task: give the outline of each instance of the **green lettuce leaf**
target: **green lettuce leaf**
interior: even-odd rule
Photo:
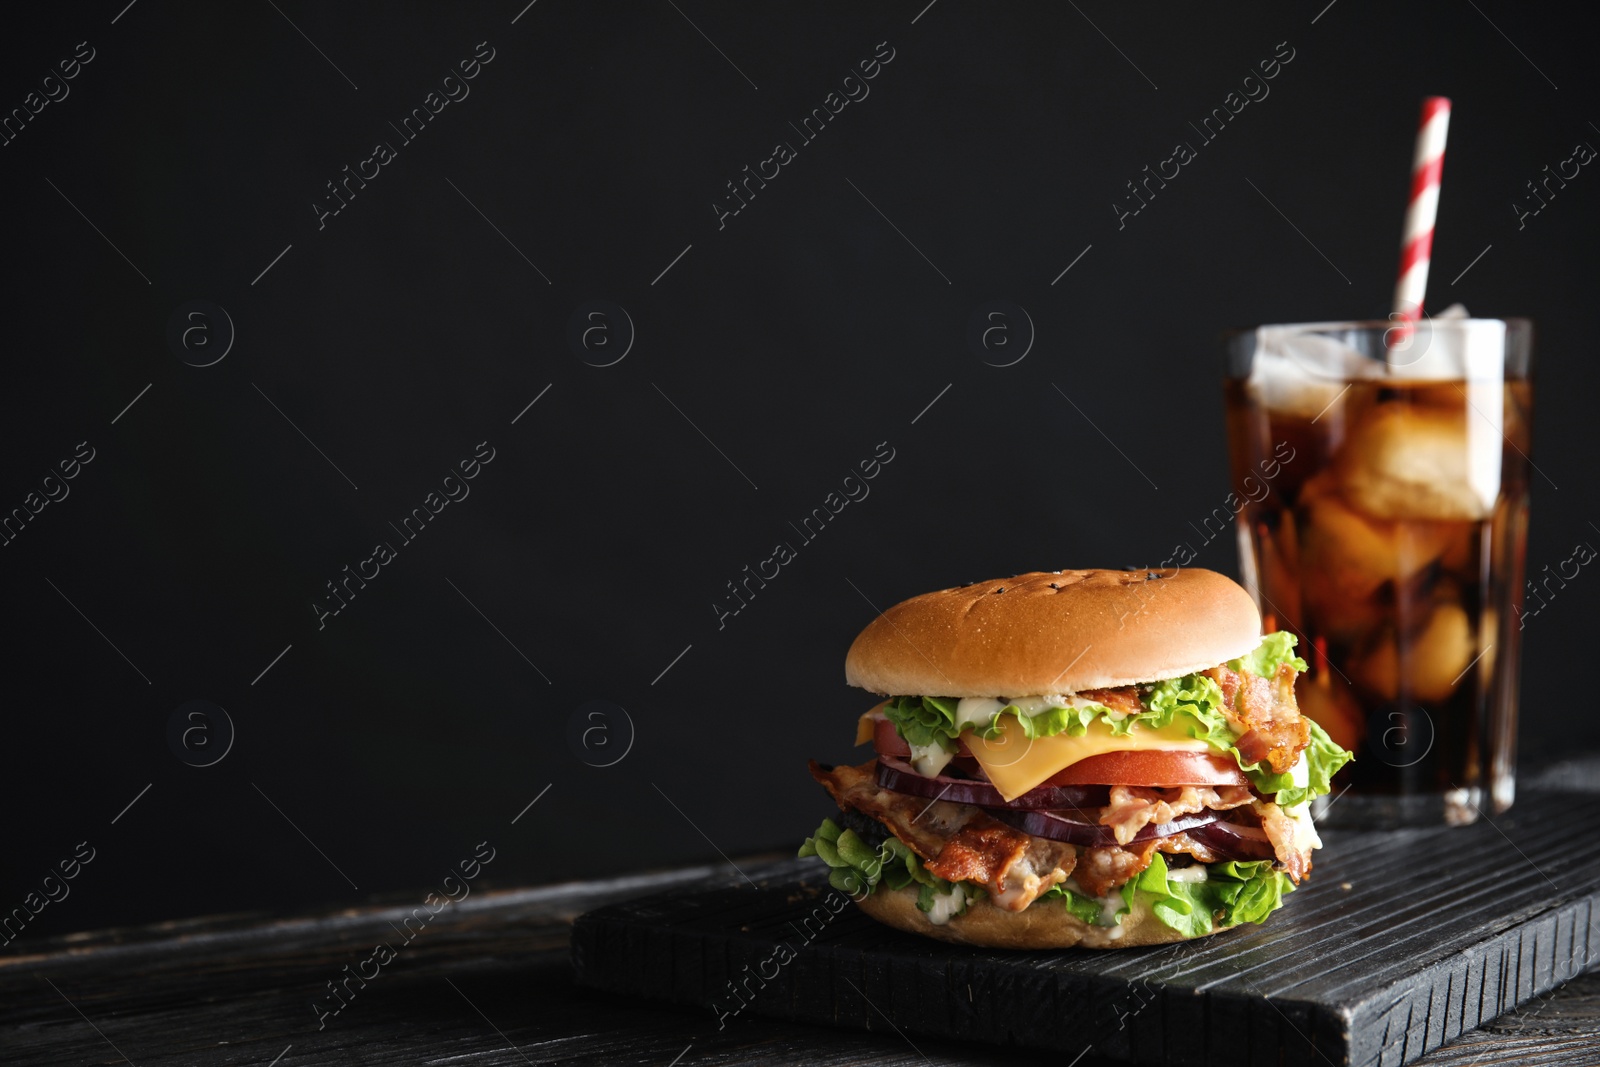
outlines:
[[[1148,900],[1153,914],[1165,925],[1189,938],[1211,933],[1217,926],[1226,927],[1248,922],[1260,923],[1281,905],[1283,895],[1295,889],[1287,874],[1273,871],[1271,860],[1245,862],[1230,861],[1208,865],[1206,882],[1183,882],[1171,880],[1163,854],[1155,853],[1149,866],[1121,888],[1124,906],[1118,917],[1127,914],[1141,894]]]
[[[1276,774],[1266,762],[1248,762],[1235,745],[1238,737],[1229,726],[1224,711],[1224,700],[1221,688],[1212,678],[1202,675],[1190,675],[1182,678],[1165,680],[1151,687],[1145,702],[1153,713],[1159,713],[1158,725],[1178,724],[1189,736],[1207,741],[1210,745],[1231,755],[1259,793],[1266,797],[1284,791],[1298,796],[1298,790],[1290,773]]]
[[[834,888],[854,896],[860,896],[872,892],[880,885],[893,889],[901,889],[915,882],[926,891],[947,892],[951,884],[928,871],[915,854],[899,839],[891,836],[875,849],[852,830],[842,829],[830,818],[825,818],[815,833],[804,841],[798,852],[800,858],[815,856],[821,858],[830,868],[829,883]]]
[[[1042,894],[1037,900],[1059,899],[1069,912],[1084,923],[1094,925],[1100,922],[1102,911],[1100,903],[1094,898],[1058,883]]]
[[[1176,722],[1192,737],[1206,740],[1210,745],[1231,755],[1254,787],[1263,796],[1281,795],[1280,806],[1284,806],[1284,798],[1298,803],[1304,791],[1297,787],[1290,773],[1276,774],[1265,761],[1249,763],[1236,747],[1238,737],[1229,726],[1224,711],[1224,700],[1221,688],[1212,678],[1202,675],[1191,675],[1183,678],[1167,680],[1152,686],[1145,703],[1153,710],[1161,712],[1163,719],[1160,726]],[[1321,731],[1312,723],[1313,736]],[[1327,792],[1325,776],[1321,792]],[[1294,637],[1285,634],[1291,646]]]
[[[1226,665],[1235,671],[1248,672],[1264,678],[1275,677],[1280,666],[1286,663],[1292,665],[1297,673],[1307,670],[1307,662],[1295,654],[1294,650],[1297,640],[1294,635],[1285,631],[1277,631],[1264,637],[1257,648],[1243,657],[1229,661]]]
[[[1290,773],[1276,774],[1266,762],[1248,763],[1236,747],[1238,737],[1228,725],[1222,690],[1213,678],[1195,673],[1146,686],[1142,698],[1145,711],[1118,717],[1111,709],[1094,703],[1074,708],[1059,707],[1028,715],[1012,704],[1001,709],[985,724],[957,723],[957,698],[903,696],[890,699],[884,711],[909,745],[936,745],[953,752],[958,738],[966,729],[989,741],[1001,736],[1001,715],[1014,715],[1029,741],[1064,733],[1081,737],[1096,719],[1104,721],[1115,736],[1127,736],[1134,728],[1162,729],[1174,726],[1234,758],[1259,794],[1276,797],[1277,804],[1286,809],[1328,792],[1330,777],[1353,756],[1333,743],[1319,726],[1310,722],[1311,740],[1305,752],[1308,784],[1298,786]],[[1226,665],[1234,670],[1273,679],[1284,664],[1299,672],[1307,669],[1306,661],[1295,654],[1296,638],[1292,633],[1280,631],[1264,636],[1257,648]]]
[[[1330,740],[1324,730],[1309,718],[1310,742],[1304,753],[1307,769],[1307,785],[1297,786],[1291,773],[1275,774],[1266,762],[1248,763],[1236,746],[1237,737],[1227,723],[1222,690],[1212,678],[1197,674],[1153,684],[1144,698],[1148,713],[1125,720],[1162,728],[1177,722],[1188,734],[1232,755],[1260,795],[1273,796],[1280,807],[1287,808],[1306,802],[1314,796],[1329,793],[1331,776],[1353,757]],[[1227,664],[1231,669],[1274,678],[1282,665],[1289,664],[1297,673],[1308,668],[1305,661],[1293,653],[1297,638],[1288,632],[1280,631],[1265,636],[1256,650]]]
[[[1353,759],[1353,754],[1337,745],[1316,722],[1306,719],[1310,729],[1310,742],[1303,755],[1307,768],[1307,786],[1296,786],[1291,779],[1277,789],[1276,804],[1286,809],[1309,801],[1312,797],[1329,793],[1331,777],[1346,763]],[[1288,775],[1273,777],[1289,779]]]
[[[957,723],[956,712],[960,700],[953,698],[901,696],[893,698],[884,706],[884,713],[908,744],[924,746],[938,743],[948,751],[954,751],[956,739],[968,729],[984,740],[995,740],[1002,736],[1001,716],[1009,714],[1017,718],[1027,738],[1032,740],[1065,732],[1073,736],[1081,736],[1096,717],[1109,713],[1110,709],[1100,705],[1087,705],[1077,708],[1053,708],[1034,714],[1025,714],[1012,704],[997,710],[987,724]]]
[[[1016,717],[1025,736],[1030,740],[1051,736],[1064,732],[1072,736],[1083,736],[1087,731],[1088,724],[1103,712],[1109,710],[1099,705],[1092,705],[1075,708],[1057,707],[1033,714],[1024,714],[1013,705],[1009,705],[999,714],[1011,713]]]
[[[1208,866],[1208,882],[1204,884],[1210,887],[1225,911],[1224,923],[1238,924],[1247,922],[1259,924],[1281,905],[1283,896],[1296,888],[1286,873],[1272,871],[1272,860],[1229,861]]]
[[[1281,905],[1283,895],[1295,888],[1286,874],[1272,870],[1272,861],[1229,861],[1208,865],[1206,882],[1172,881],[1163,854],[1155,853],[1149,866],[1121,888],[1123,907],[1116,918],[1119,923],[1142,893],[1159,921],[1187,937],[1202,936],[1217,927],[1261,922]],[[852,830],[840,828],[832,819],[826,819],[798,850],[801,857],[819,856],[829,866],[829,885],[856,898],[874,892],[880,885],[897,890],[915,884],[918,888],[918,907],[925,912],[956,891],[959,886],[929,872],[907,845],[891,836],[874,849]],[[1084,923],[1099,924],[1103,912],[1099,900],[1059,884],[1042,894],[1039,900],[1057,900]],[[970,883],[959,883],[969,900],[984,890]],[[955,914],[966,910],[964,901]]]
[[[1237,737],[1228,725],[1223,709],[1224,701],[1222,690],[1215,680],[1205,675],[1195,674],[1181,678],[1166,680],[1151,686],[1144,700],[1149,711],[1137,718],[1155,728],[1164,728],[1176,723],[1191,737],[1205,740],[1215,747],[1236,753],[1234,746]]]
[[[947,751],[954,751],[955,741],[964,730],[971,730],[984,739],[995,739],[1001,736],[1000,712],[995,713],[988,724],[981,727],[969,723],[956,725],[957,698],[902,696],[893,698],[884,706],[884,713],[908,744],[918,746],[938,744]]]

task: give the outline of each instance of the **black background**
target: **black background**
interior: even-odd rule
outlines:
[[[1531,573],[1592,540],[1594,264],[1600,180],[1584,172],[1519,231],[1513,198],[1596,131],[1592,39],[1564,13],[1498,4],[1114,5],[576,3],[328,6],[111,1],[33,12],[1,40],[0,108],[12,109],[85,40],[95,59],[1,151],[8,271],[0,510],[15,507],[83,440],[96,457],[0,554],[7,634],[3,912],[85,840],[97,857],[26,934],[226,910],[355,902],[376,891],[432,887],[482,839],[498,850],[485,878],[502,884],[570,878],[793,844],[828,807],[803,761],[845,758],[863,696],[842,686],[843,651],[874,609],[926,589],[1029,569],[1156,563],[1187,540],[1203,565],[1237,573],[1231,537],[1202,545],[1190,527],[1227,495],[1218,334],[1260,322],[1383,316],[1391,292],[1418,99],[1433,91],[1455,99],[1429,302],[1536,319],[1540,332]],[[1593,578],[1584,572],[1527,623],[1522,741],[1529,760],[1600,744],[1600,721],[1571,709],[1591,657]],[[312,603],[485,440],[496,458],[320,631]],[[224,306],[238,331],[226,359],[203,369],[181,363],[165,339],[173,311],[191,299]],[[167,746],[168,716],[192,698],[225,707],[238,737],[216,766],[188,767]],[[968,349],[968,318],[992,299],[1025,307],[1037,339],[1021,363],[995,368]],[[623,306],[638,336],[621,363],[589,366],[566,340],[573,310],[595,298]],[[597,769],[567,740],[574,714],[597,698],[623,706],[637,732],[626,759]],[[399,144],[397,123],[485,40],[495,57],[412,143]],[[894,459],[810,544],[791,530],[883,442]],[[811,144],[791,129],[883,42],[894,57]],[[1281,45],[1293,58],[1212,144],[1190,130]],[[1113,202],[1183,139],[1199,156],[1120,230]],[[780,140],[799,155],[722,229],[712,205]],[[320,230],[313,204],[382,139],[398,156]],[[799,556],[721,629],[714,603],[782,540]]]

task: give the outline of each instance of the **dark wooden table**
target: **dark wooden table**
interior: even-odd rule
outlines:
[[[387,964],[370,963],[375,943],[401,944],[396,930],[424,894],[370,907],[297,918],[213,917],[143,928],[84,933],[35,944],[14,943],[0,959],[0,1062],[11,1067],[68,1063],[190,1066],[412,1064],[512,1067],[544,1063],[697,1067],[714,1064],[991,1064],[1023,1058],[1013,1050],[905,1037],[885,1022],[882,1033],[866,1034],[740,1017],[720,1031],[712,1014],[627,1002],[573,986],[568,956],[569,923],[593,906],[692,883],[730,884],[738,878],[729,867],[689,868],[630,878],[478,893],[442,910]],[[1591,973],[1419,1061],[1431,1065],[1572,1065],[1600,1063],[1600,974]],[[347,978],[346,966],[373,976],[363,987],[352,979],[347,1005],[320,1023],[314,1003],[334,1004],[326,984]],[[751,857],[738,864],[755,877],[772,857]]]

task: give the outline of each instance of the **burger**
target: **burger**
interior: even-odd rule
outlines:
[[[860,718],[856,741],[873,745],[875,758],[855,766],[810,764],[812,774],[839,806],[799,851],[827,862],[830,882],[875,919],[904,931],[971,945],[1008,948],[1131,947],[1192,939],[1265,919],[1308,874],[1320,841],[1308,808],[1350,756],[1297,709],[1293,683],[1306,666],[1288,632],[1261,634],[1261,618],[1248,592],[1224,576],[1202,569],[1039,571],[920,595],[881,612],[854,641],[846,658],[846,681],[885,698]]]

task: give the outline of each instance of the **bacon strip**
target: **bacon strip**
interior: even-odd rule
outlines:
[[[1168,823],[1182,815],[1209,810],[1221,811],[1249,805],[1256,799],[1247,786],[1188,786],[1168,788],[1153,788],[1118,785],[1110,788],[1109,804],[1100,812],[1098,822],[1111,829],[1118,844],[1126,845],[1147,825]]]
[[[1087,848],[1080,857],[1073,876],[1083,890],[1093,896],[1106,896],[1148,867],[1156,847],[1156,840],[1149,840],[1130,847],[1116,846]]]
[[[1115,711],[1128,715],[1138,715],[1146,710],[1140,698],[1137,687],[1133,686],[1091,690],[1081,692],[1076,695],[1086,700],[1101,704]]]
[[[1294,693],[1295,670],[1287,664],[1282,664],[1274,678],[1268,679],[1218,666],[1203,673],[1215,680],[1222,689],[1225,713],[1231,728],[1241,734],[1236,745],[1247,764],[1266,761],[1275,773],[1287,773],[1309,742],[1309,726],[1299,712]]]
[[[813,760],[810,765],[811,774],[829,793],[842,809],[853,809],[880,821],[925,861],[936,859],[947,843],[980,809],[970,805],[939,801],[930,802],[925,799],[884,789],[876,785],[875,760],[855,766],[838,766],[827,770]]]
[[[930,871],[949,881],[974,881],[986,884],[1001,880],[1001,872],[1012,866],[1028,848],[1028,836],[991,818],[973,818],[945,844],[936,858],[928,864]]]
[[[1111,828],[1119,844],[1086,848],[1028,834],[999,822],[978,806],[922,798],[885,789],[877,784],[875,761],[826,769],[812,761],[811,772],[840,806],[877,820],[921,857],[930,871],[949,881],[965,881],[984,885],[996,905],[1019,912],[1046,890],[1072,876],[1085,893],[1106,897],[1149,866],[1154,853],[1187,854],[1200,863],[1214,863],[1220,858],[1209,846],[1185,833],[1131,843],[1141,828],[1203,810],[1228,810],[1247,806],[1258,816],[1275,856],[1275,865],[1298,883],[1310,872],[1312,841],[1303,840],[1298,824],[1272,802],[1255,797],[1246,786],[1189,786],[1164,789],[1127,786],[1111,786],[1110,803],[1097,814],[1100,824]]]
[[[1261,819],[1262,828],[1273,848],[1277,867],[1285,871],[1297,885],[1309,874],[1312,866],[1311,847],[1301,847],[1297,840],[1297,823],[1276,804],[1258,799],[1254,801],[1252,807]]]
[[[825,770],[813,760],[810,771],[840,805],[875,818],[922,857],[931,872],[950,881],[970,881],[985,885],[996,905],[1019,912],[1042,893],[1070,876],[1077,860],[1077,849],[1071,844],[1032,836],[1000,823],[976,806],[919,798],[880,788],[876,783],[874,762]]]
[[[1203,865],[1216,862],[1221,858],[1206,845],[1195,840],[1185,833],[1180,833],[1170,837],[1159,839],[1156,851],[1169,854],[1187,854]]]

